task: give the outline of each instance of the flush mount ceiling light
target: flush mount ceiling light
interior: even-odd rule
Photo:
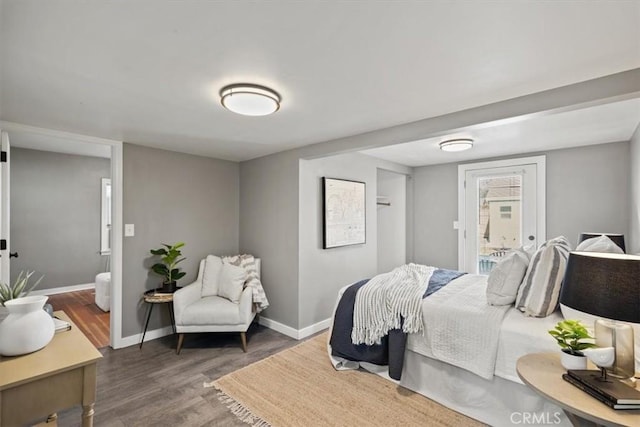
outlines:
[[[441,142],[439,144],[440,149],[444,151],[450,152],[454,152],[463,151],[469,149],[473,146],[473,140],[469,138],[458,138],[456,139],[452,139]]]
[[[232,84],[222,88],[220,92],[221,102],[224,107],[233,112],[244,115],[253,116],[262,116],[271,114],[277,111],[280,107],[280,96],[274,91],[268,88],[261,86],[249,84]]]

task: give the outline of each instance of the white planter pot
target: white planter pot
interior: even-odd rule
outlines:
[[[46,346],[52,339],[55,331],[54,322],[50,315],[44,311],[43,307],[47,300],[48,296],[29,296],[18,298],[4,302],[9,314],[0,324],[0,354],[4,356],[15,356],[34,352]]]
[[[587,369],[587,357],[583,356],[578,356],[570,354],[565,352],[561,352],[561,363],[564,368],[568,370],[570,369],[575,370],[582,370]]]

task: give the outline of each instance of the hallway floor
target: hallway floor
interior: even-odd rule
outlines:
[[[109,346],[110,340],[109,334],[110,322],[110,312],[103,312],[94,302],[95,289],[84,290],[66,293],[51,295],[48,301],[53,307],[54,311],[59,310],[63,310],[97,348]]]

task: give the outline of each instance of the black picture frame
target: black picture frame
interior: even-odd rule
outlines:
[[[365,182],[334,178],[322,177],[323,219],[323,249],[328,249],[346,246],[366,244],[366,186]]]

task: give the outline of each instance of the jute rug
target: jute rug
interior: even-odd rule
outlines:
[[[214,386],[218,391],[218,397],[237,416],[244,421],[255,426],[293,427],[306,426],[415,426],[419,425],[440,426],[482,426],[483,424],[451,410],[420,395],[366,371],[335,371],[329,361],[326,349],[326,333],[227,375],[204,386]]]

